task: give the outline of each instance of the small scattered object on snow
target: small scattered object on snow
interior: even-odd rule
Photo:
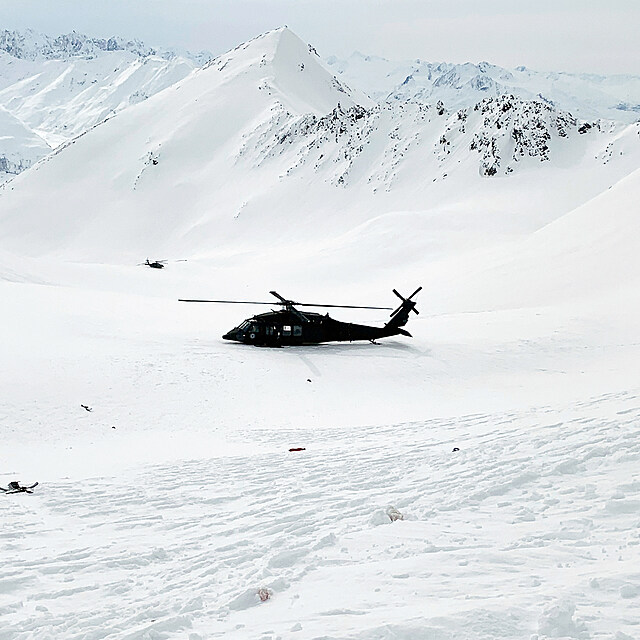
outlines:
[[[291,448],[290,447],[289,452],[294,452],[307,450],[303,447],[297,447],[295,448]]]
[[[33,493],[32,489],[40,483],[37,482],[32,485],[28,486],[23,486],[17,481],[13,481],[8,484],[8,489],[1,487],[0,486],[0,490],[7,494],[20,493]]]
[[[116,427],[114,426],[111,427],[112,429],[116,429]]]
[[[271,592],[268,588],[262,587],[258,590],[257,594],[260,599],[261,602],[264,602],[271,598]]]
[[[313,381],[311,379],[307,379],[307,383],[308,381],[309,383]]]
[[[86,411],[91,412],[92,410],[92,408],[87,405],[81,404],[80,406],[86,410]]]
[[[390,518],[391,522],[393,522],[399,520],[404,520],[404,515],[394,507],[393,506],[389,506],[386,511],[387,516]]]
[[[457,452],[461,450],[457,447],[454,447],[452,451],[455,452]]]

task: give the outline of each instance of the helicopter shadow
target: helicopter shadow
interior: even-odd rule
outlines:
[[[320,370],[313,361],[324,356],[349,357],[365,358],[374,355],[385,357],[392,357],[407,356],[415,358],[428,357],[431,353],[430,349],[425,350],[399,342],[387,342],[371,344],[322,344],[299,346],[294,347],[296,355],[300,358],[315,376],[322,375]]]
[[[293,347],[297,350],[303,350],[312,353],[323,353],[352,354],[364,352],[370,352],[374,349],[385,350],[390,350],[406,352],[420,352],[414,347],[401,342],[395,342],[385,341],[387,342],[371,343],[366,342],[358,343],[325,343],[308,345],[304,345]]]

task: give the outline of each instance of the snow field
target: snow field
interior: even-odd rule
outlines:
[[[480,414],[382,427],[238,430],[237,441],[249,440],[268,451],[211,457],[206,453],[180,464],[161,464],[78,483],[72,478],[45,483],[35,495],[3,500],[4,558],[0,572],[1,638],[227,638],[527,638],[532,637],[598,638],[633,637],[640,623],[638,611],[639,522],[640,394],[627,391],[568,406],[498,414]],[[391,504],[406,518],[392,523],[384,512]],[[263,586],[272,596],[262,603],[256,593]],[[288,453],[288,447],[302,445],[307,451]]]

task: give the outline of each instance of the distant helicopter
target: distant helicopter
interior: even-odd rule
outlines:
[[[139,263],[138,267],[139,266],[147,266],[151,268],[158,269],[163,269],[167,262],[186,262],[186,259],[172,260],[171,261],[167,260],[161,260],[151,261],[147,258],[144,263]]]
[[[163,269],[168,260],[162,260],[154,261],[150,262],[148,257],[144,263],[140,263],[138,266],[144,265],[145,266],[149,266],[150,268],[159,269]]]
[[[326,342],[367,340],[373,342],[378,339],[398,335],[412,337],[410,333],[402,328],[407,322],[411,311],[417,314],[416,304],[412,299],[423,287],[419,287],[406,299],[393,288],[393,293],[402,301],[399,307],[392,312],[390,320],[382,327],[378,327],[342,322],[325,315],[300,311],[295,307],[310,307],[376,309],[390,310],[393,308],[382,307],[301,303],[286,299],[275,291],[269,291],[279,302],[264,302],[217,300],[180,299],[181,302],[197,302],[237,304],[281,305],[281,309],[258,315],[248,319],[222,336],[224,340],[229,340],[257,346],[273,347],[317,344]]]

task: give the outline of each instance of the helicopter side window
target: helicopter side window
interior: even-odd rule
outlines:
[[[292,327],[289,325],[283,325],[283,330],[282,335],[285,336],[290,336],[291,334]]]
[[[293,335],[298,337],[302,336],[302,326],[293,326]]]

